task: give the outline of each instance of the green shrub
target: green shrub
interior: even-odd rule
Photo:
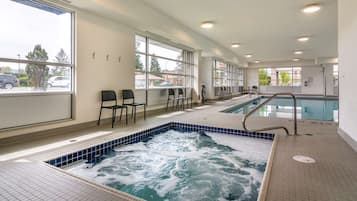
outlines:
[[[20,85],[21,86],[25,87],[30,86],[29,78],[26,74],[25,76],[21,76],[19,79]]]

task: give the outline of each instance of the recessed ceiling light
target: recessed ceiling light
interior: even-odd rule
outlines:
[[[317,3],[312,3],[314,4],[309,4],[305,6],[302,10],[304,13],[314,13],[320,10],[321,9],[321,5]]]
[[[297,39],[299,42],[306,42],[310,40],[310,38],[305,36],[303,37],[301,37]]]
[[[246,54],[245,57],[248,58],[252,58],[254,56],[251,54]]]
[[[255,59],[254,63],[260,63],[262,61],[256,60]]]
[[[298,62],[296,61],[300,61],[300,59],[296,58],[294,58],[293,61]]]
[[[303,51],[299,50],[295,50],[294,53],[294,54],[299,55],[303,54]]]
[[[210,21],[206,21],[201,23],[201,28],[209,29],[213,27],[214,26],[214,22]]]
[[[231,47],[233,48],[237,48],[241,46],[240,45],[239,43],[232,43]]]

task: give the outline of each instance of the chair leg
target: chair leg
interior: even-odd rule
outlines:
[[[167,111],[168,111],[169,101],[169,99],[167,99],[166,110]]]
[[[144,104],[144,120],[146,120],[146,104]]]
[[[117,109],[115,109],[114,112],[114,123],[116,120],[116,115]]]
[[[131,118],[133,118],[134,112],[134,106],[132,106]]]
[[[123,110],[123,106],[121,109],[120,115],[120,119],[119,117],[120,120],[120,124],[121,122]]]
[[[134,123],[136,123],[136,107],[137,106],[133,107],[134,113]]]
[[[112,109],[112,129],[114,127],[115,115],[115,109]]]
[[[100,111],[99,118],[97,123],[98,127],[100,125],[101,115],[102,111],[102,107],[101,106]]]
[[[128,108],[126,106],[125,110],[126,108],[126,126],[128,123]]]

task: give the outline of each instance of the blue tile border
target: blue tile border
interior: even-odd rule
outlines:
[[[242,130],[209,126],[197,125],[184,123],[170,122],[171,123],[164,124],[157,127],[146,129],[142,131],[137,132],[131,135],[112,140],[101,144],[97,145],[75,152],[62,156],[46,161],[45,162],[56,167],[60,167],[68,165],[74,162],[83,160],[90,161],[95,161],[99,160],[104,154],[108,154],[116,147],[120,145],[133,144],[148,139],[152,136],[165,132],[171,129],[184,132],[204,131],[209,132],[215,132],[223,134],[237,135],[268,140],[273,140],[275,135],[271,133],[265,133],[249,132]]]

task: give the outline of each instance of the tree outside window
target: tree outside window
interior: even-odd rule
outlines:
[[[157,58],[154,56],[152,56],[151,59],[150,72],[153,73],[160,73],[161,71],[160,65]]]
[[[289,73],[284,71],[282,72],[280,72],[280,80],[283,86],[284,85],[289,85],[290,81],[291,81],[291,77]]]
[[[143,71],[144,66],[142,62],[140,60],[140,55],[138,54],[136,54],[136,70],[139,71]]]
[[[259,85],[262,86],[269,86],[271,83],[271,76],[268,76],[267,71],[264,69],[259,69]]]
[[[47,84],[49,69],[46,64],[27,64],[26,67],[26,72],[29,78],[31,85],[36,89],[43,89],[47,87]],[[48,60],[48,56],[46,50],[41,47],[41,45],[35,45],[33,51],[29,52],[26,57],[29,60],[36,61],[45,62]]]

